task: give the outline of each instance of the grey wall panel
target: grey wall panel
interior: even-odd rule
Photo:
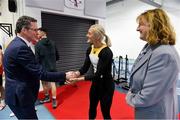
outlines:
[[[103,18],[107,17],[106,16],[106,1],[104,0],[85,0],[85,8],[84,9],[85,15],[96,17]]]
[[[25,5],[27,6],[40,8],[44,8],[52,10],[63,11],[64,11],[64,0],[25,0]]]
[[[89,28],[92,24],[95,24],[95,21],[93,20],[84,19],[66,16],[58,15],[47,13],[42,13],[42,26],[48,29],[48,35],[49,39],[53,40],[56,44],[56,46],[58,49],[60,57],[60,59],[57,63],[57,67],[58,71],[63,71],[76,70],[80,68],[83,65],[87,48],[89,47],[89,44],[85,41],[87,41],[86,35]]]

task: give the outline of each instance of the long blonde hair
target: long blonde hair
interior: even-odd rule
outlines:
[[[93,25],[89,28],[93,30],[94,37],[97,37],[95,38],[100,39],[103,43],[103,39],[104,41],[108,47],[111,47],[111,42],[110,38],[106,35],[104,28],[100,25],[99,24],[95,24]]]
[[[157,9],[149,10],[141,14],[137,17],[137,22],[141,22],[144,19],[149,23],[150,27],[150,29],[148,33],[146,38],[147,42],[151,45],[154,45],[158,43],[167,45],[167,44],[171,45],[175,45],[176,39],[176,35],[174,30],[170,22],[170,20],[167,14],[162,9],[158,8]]]

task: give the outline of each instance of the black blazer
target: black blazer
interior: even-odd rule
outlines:
[[[17,105],[21,106],[34,105],[35,101],[36,101],[39,89],[39,86],[40,80],[44,80],[53,82],[64,81],[65,79],[65,73],[63,72],[49,72],[45,71],[41,65],[39,65],[35,58],[35,56],[32,51],[22,39],[18,37],[16,37],[8,46],[6,50],[5,51],[3,60],[5,75],[6,82],[5,85],[5,98],[6,104]]]

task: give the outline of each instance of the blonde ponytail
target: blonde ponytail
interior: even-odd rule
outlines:
[[[110,38],[105,34],[105,42],[108,47],[111,47],[112,45]]]
[[[111,41],[109,37],[105,34],[105,30],[104,29],[101,25],[97,24],[95,24],[91,26],[90,29],[93,29],[94,33],[95,36],[101,38],[99,39],[103,41],[101,42],[105,42],[105,44],[109,47],[111,47],[112,43],[111,45]]]

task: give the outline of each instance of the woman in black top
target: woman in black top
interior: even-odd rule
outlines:
[[[101,25],[97,24],[90,26],[90,28],[87,34],[88,42],[92,44],[87,50],[86,54],[86,58],[84,64],[79,71],[74,72],[78,78],[70,79],[78,81],[83,80],[91,80],[92,84],[90,90],[90,98],[89,115],[89,119],[95,119],[96,117],[96,111],[99,100],[100,102],[101,109],[104,119],[111,119],[110,112],[114,91],[114,83],[112,77],[111,71],[112,61],[113,54],[110,48],[109,48],[111,45],[109,37],[105,34],[105,30],[104,29]],[[90,75],[84,75],[88,70],[91,64],[93,65],[94,74]]]

